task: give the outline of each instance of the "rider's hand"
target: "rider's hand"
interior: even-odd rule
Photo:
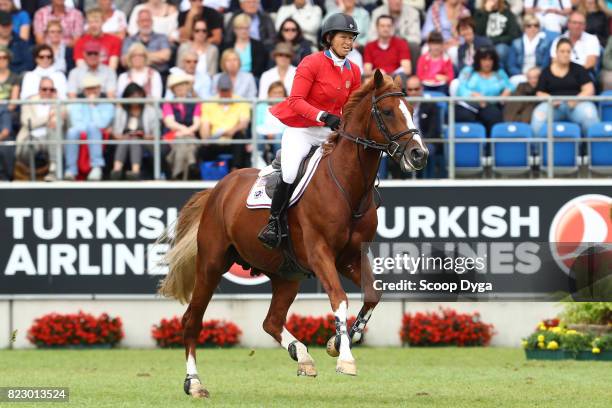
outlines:
[[[336,131],[339,127],[341,122],[341,118],[333,114],[326,112],[321,119],[325,124],[328,127],[332,130]]]

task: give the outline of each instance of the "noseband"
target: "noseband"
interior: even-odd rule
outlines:
[[[399,154],[399,156],[403,155],[407,145],[411,141],[414,136],[419,134],[419,130],[415,128],[410,128],[392,135],[387,127],[378,107],[378,102],[387,97],[405,97],[406,95],[402,92],[388,92],[377,97],[373,94],[371,100],[371,115],[374,117],[376,125],[379,131],[385,138],[388,143],[379,143],[369,138],[370,122],[368,118],[368,124],[366,128],[366,138],[351,135],[342,129],[337,132],[341,137],[346,138],[359,145],[369,148],[387,153],[392,158]],[[400,144],[396,141],[403,136],[408,135],[412,135],[410,139]]]

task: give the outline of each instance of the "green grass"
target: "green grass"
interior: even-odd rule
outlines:
[[[296,365],[283,350],[257,350],[251,357],[248,349],[213,350],[207,349],[199,350],[199,372],[211,394],[211,399],[206,401],[191,400],[183,392],[184,364],[182,350],[32,350],[0,351],[0,386],[70,386],[70,407],[189,407],[193,406],[288,407],[478,407],[612,407],[612,363],[600,362],[564,361],[552,362],[526,361],[522,350],[497,348],[462,349],[454,348],[419,349],[397,348],[359,348],[354,351],[360,373],[356,378],[335,374],[335,359],[328,357],[323,349],[311,350],[319,371],[318,378],[295,377]],[[20,404],[3,404],[16,407],[61,407],[61,404]]]

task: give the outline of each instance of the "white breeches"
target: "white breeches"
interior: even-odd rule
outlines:
[[[284,182],[290,184],[295,181],[302,160],[308,153],[312,146],[319,146],[325,142],[332,131],[327,127],[319,127],[297,128],[287,127],[282,135],[281,148],[282,148],[281,159],[282,177]]]

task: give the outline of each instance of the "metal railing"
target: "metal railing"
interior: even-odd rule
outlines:
[[[456,178],[456,166],[455,147],[457,143],[479,143],[483,144],[524,142],[533,143],[545,143],[548,158],[553,158],[555,142],[569,141],[576,142],[611,142],[612,138],[586,138],[574,139],[553,137],[553,102],[565,102],[569,101],[612,102],[612,95],[590,97],[560,96],[539,97],[531,96],[492,97],[467,98],[459,97],[425,96],[417,98],[406,98],[410,102],[437,103],[442,102],[448,104],[448,138],[427,139],[428,143],[448,144],[448,176],[452,179]],[[66,105],[87,103],[98,104],[102,103],[119,104],[146,104],[155,106],[161,123],[161,104],[166,103],[249,103],[251,111],[251,138],[236,140],[214,139],[185,139],[163,140],[160,132],[155,132],[152,140],[141,139],[135,140],[66,140],[63,136],[66,127],[62,115],[56,115],[55,139],[41,141],[30,138],[20,143],[32,146],[57,144],[61,146],[72,144],[94,144],[113,145],[128,144],[149,145],[153,146],[153,175],[156,180],[161,179],[161,147],[165,144],[227,145],[238,144],[252,144],[251,157],[252,163],[256,163],[260,145],[270,144],[275,142],[259,138],[256,129],[257,105],[279,102],[279,99],[214,99],[175,98],[170,100],[146,98],[100,98],[98,99],[8,100],[0,101],[0,106],[12,104],[17,105],[54,105],[57,112],[61,112]],[[524,102],[548,102],[546,138],[533,137],[502,139],[456,138],[456,106],[458,102],[492,102],[501,103]],[[63,179],[63,149],[59,148],[56,152],[56,178]],[[547,178],[554,178],[554,160],[548,159],[546,168]],[[15,146],[18,142],[11,140],[0,141],[0,146]]]

